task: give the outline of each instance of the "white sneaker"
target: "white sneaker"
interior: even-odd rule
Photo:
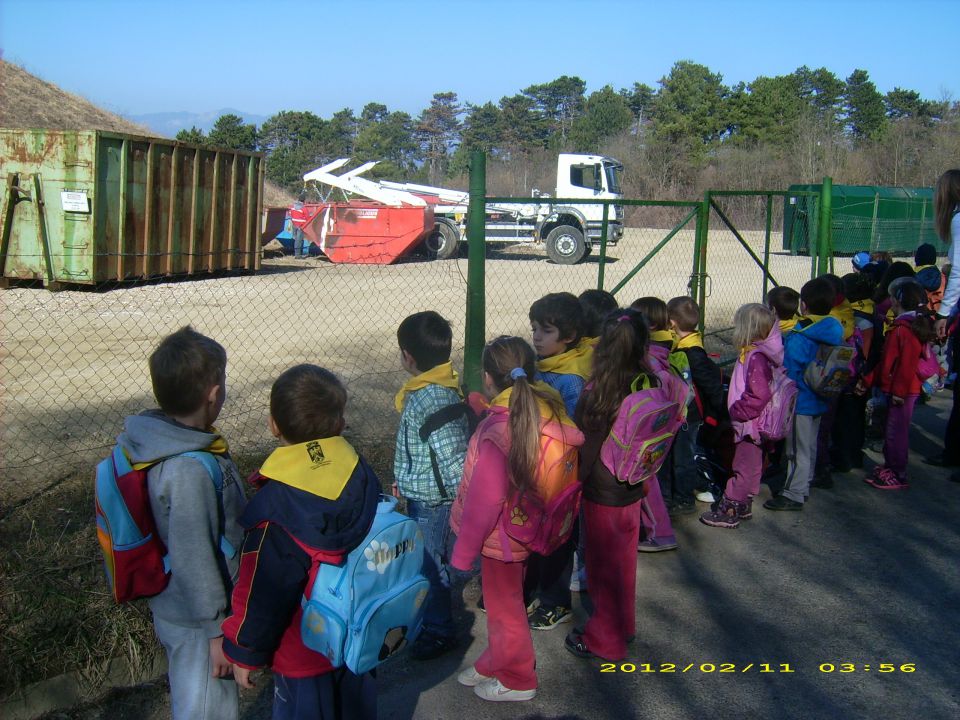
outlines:
[[[707,503],[712,503],[716,500],[713,494],[709,491],[701,491],[696,494],[696,500]]]
[[[482,682],[474,687],[474,691],[477,696],[484,700],[491,701],[525,701],[533,699],[536,695],[536,689],[526,690],[515,690],[507,688],[501,684],[499,680],[495,678],[491,678]]]
[[[468,687],[474,687],[478,685],[483,681],[493,679],[489,676],[481,675],[472,665],[459,673],[456,680],[461,684]]]

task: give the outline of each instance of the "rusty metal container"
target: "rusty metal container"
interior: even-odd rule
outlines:
[[[0,214],[0,279],[4,284],[24,280],[40,280],[51,289],[73,284],[94,285],[106,282],[237,270],[252,271],[259,269],[264,160],[262,154],[194,146],[171,140],[100,131],[0,130],[0,180],[3,190]]]

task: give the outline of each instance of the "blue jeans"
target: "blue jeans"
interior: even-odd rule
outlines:
[[[306,240],[303,230],[295,226],[294,226],[291,233],[293,237],[293,251],[294,257],[305,257],[309,256],[309,244]]]
[[[272,711],[272,720],[377,720],[377,698],[375,674],[371,672],[359,676],[342,667],[325,674],[303,678],[295,678],[274,674],[274,699]]]
[[[452,600],[450,571],[448,565],[454,541],[454,536],[449,524],[450,503],[429,508],[424,502],[407,499],[407,514],[416,521],[424,537],[424,556],[423,573],[431,585],[426,599],[423,628],[426,632],[445,637],[452,637],[455,633],[452,611]]]

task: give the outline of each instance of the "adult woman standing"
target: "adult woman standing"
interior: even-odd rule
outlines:
[[[951,169],[943,173],[938,180],[934,192],[934,213],[937,234],[944,243],[949,243],[948,255],[951,268],[935,326],[939,338],[945,338],[948,319],[954,312],[960,299],[960,169]],[[960,466],[960,382],[955,380],[953,386],[953,402],[951,414],[945,431],[944,452],[940,457],[931,459],[931,464],[947,466]],[[960,334],[955,334],[952,342],[953,368],[960,368]],[[949,479],[960,483],[960,473],[956,473]]]

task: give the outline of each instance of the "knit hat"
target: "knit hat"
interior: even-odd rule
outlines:
[[[853,256],[852,261],[853,266],[857,271],[861,271],[871,260],[870,253],[866,251],[860,251]]]
[[[929,243],[924,243],[919,246],[915,252],[914,258],[916,266],[933,265],[936,263],[937,257],[937,252],[935,246]]]

